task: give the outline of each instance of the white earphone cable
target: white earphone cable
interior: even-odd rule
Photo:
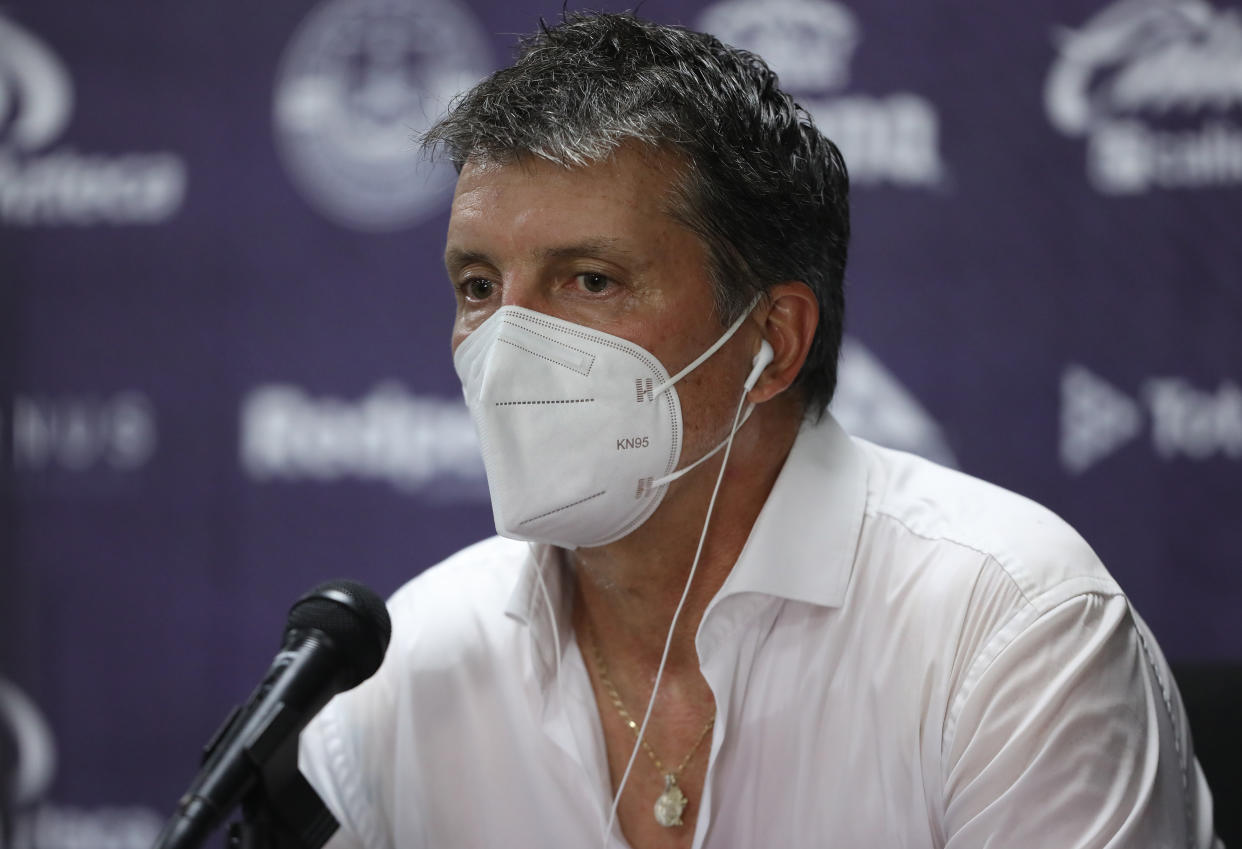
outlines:
[[[733,440],[738,428],[738,422],[748,391],[744,391],[739,401],[718,475],[710,498],[704,523],[695,554],[682,594],[670,624],[648,704],[633,748],[613,800],[608,821],[603,834],[603,845],[606,849],[616,820],[619,801],[627,783],[649,723],[670,650],[675,629],[686,602],[699,562],[716,500],[731,451]]]

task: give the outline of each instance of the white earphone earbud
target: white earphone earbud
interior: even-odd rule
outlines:
[[[747,392],[751,390],[757,382],[764,369],[774,360],[774,352],[769,342],[765,339],[761,341],[761,347],[752,360],[753,364],[752,370],[746,380],[744,385]]]

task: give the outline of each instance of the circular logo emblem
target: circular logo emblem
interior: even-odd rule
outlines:
[[[454,96],[473,85],[491,69],[491,50],[483,30],[469,11],[452,0],[326,0],[311,12],[296,31],[282,59],[274,92],[274,126],[278,149],[295,185],[316,210],[343,226],[362,231],[391,231],[411,226],[441,208],[454,183],[452,166],[428,161],[418,148],[417,137],[441,116]]]
[[[0,148],[7,146],[24,151],[38,150],[48,146],[58,138],[70,120],[73,102],[73,84],[64,66],[49,48],[32,35],[0,16]]]
[[[31,699],[13,684],[0,677],[0,825],[4,824],[2,815],[16,808],[33,804],[39,801],[52,783],[56,770],[56,750],[52,732],[46,721]]]
[[[843,88],[849,80],[849,66],[860,38],[859,27],[852,12],[842,5],[826,0],[725,0],[705,8],[697,25],[732,46],[751,51],[761,56],[778,75],[784,90],[799,93],[819,93]]]

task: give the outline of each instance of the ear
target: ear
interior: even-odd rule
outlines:
[[[748,395],[748,400],[757,404],[770,400],[788,389],[799,373],[807,357],[819,320],[818,302],[812,290],[801,281],[790,281],[774,285],[767,290],[765,299],[754,312],[762,338],[770,344],[772,349],[772,361],[762,372]]]

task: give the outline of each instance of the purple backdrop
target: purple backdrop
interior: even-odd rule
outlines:
[[[485,484],[447,350],[453,300],[439,261],[452,173],[420,161],[410,140],[458,90],[509,60],[515,34],[559,13],[560,3],[459,0],[275,0],[265,3],[160,4],[11,0],[0,7],[0,555],[8,588],[0,602],[0,755],[17,766],[13,841],[46,849],[143,849],[193,771],[197,748],[270,662],[291,600],[320,579],[351,575],[386,593],[440,557],[491,531]],[[1242,491],[1242,5],[1188,0],[1061,0],[1044,4],[798,0],[673,0],[644,6],[644,15],[703,28],[764,55],[845,151],[855,186],[847,348],[837,414],[855,433],[926,454],[1029,495],[1062,513],[1094,544],[1174,659],[1242,659],[1237,531]]]

